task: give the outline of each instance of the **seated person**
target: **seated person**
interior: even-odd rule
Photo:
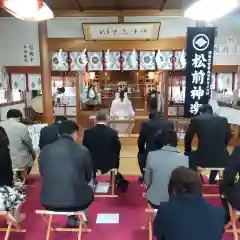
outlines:
[[[84,131],[83,145],[88,148],[89,152],[90,152],[94,170],[93,171],[93,179],[96,184],[96,173],[99,169],[103,175],[104,174],[115,168],[118,169],[119,167],[120,156],[121,144],[119,139],[118,134],[115,130],[107,126],[107,122],[108,118],[107,114],[102,112],[98,112],[95,122],[95,126]]]
[[[54,123],[50,126],[47,126],[41,129],[40,133],[39,146],[40,150],[46,145],[50,144],[58,140],[59,136],[58,130],[60,123],[68,119],[64,116],[56,116],[55,119]]]
[[[224,229],[225,213],[223,209],[213,205],[203,198],[202,193],[202,183],[197,173],[185,167],[179,167],[173,171],[171,175],[168,188],[170,201],[161,203],[153,224],[154,233],[158,240],[221,240],[224,233]]]
[[[231,138],[231,131],[230,127],[226,118],[218,116],[213,114],[213,108],[208,104],[200,106],[199,111],[200,115],[193,117],[185,135],[185,154],[189,156],[190,163],[190,169],[196,170],[197,166],[202,167],[217,167],[221,168],[226,166],[229,155],[227,147],[229,142]],[[211,171],[209,179],[209,184],[215,184],[216,182],[215,178],[216,178],[218,171]],[[192,151],[192,141],[195,134],[198,139],[198,147],[196,151]]]
[[[22,115],[21,111],[17,109],[10,109],[7,113],[7,120],[0,122],[0,126],[2,126],[6,132],[9,140],[9,145],[10,153],[12,164],[13,169],[26,169],[26,167],[29,175],[35,159],[35,155],[32,144],[32,141],[29,134],[27,126],[21,123]]]
[[[3,211],[9,211],[19,222],[24,219],[24,215],[20,214],[19,209],[19,207],[24,200],[26,199],[26,195],[24,187],[18,183],[15,184],[13,180],[13,175],[12,164],[10,156],[10,151],[8,147],[9,145],[9,140],[4,128],[0,127],[0,210]]]
[[[168,184],[170,177],[171,172],[176,168],[180,166],[189,167],[189,158],[179,151],[177,147],[177,135],[175,131],[171,130],[167,131],[168,130],[160,130],[155,137],[155,144],[156,150],[148,153],[144,179],[147,187],[146,197],[150,205],[154,208],[158,208],[161,202],[168,201],[169,198],[168,193]],[[161,189],[161,191],[158,190]]]
[[[124,91],[123,91],[121,91],[119,95],[119,99],[118,97],[113,100],[111,106],[110,112],[110,116],[115,117],[123,118],[126,117],[134,117],[135,115],[135,113],[133,109],[131,101],[128,99],[127,94],[126,92],[126,96]]]
[[[166,129],[167,130],[174,130],[174,125],[171,121],[165,120],[162,118],[157,110],[157,102],[153,102],[155,103],[151,105],[151,109],[148,121],[142,123],[138,140],[138,160],[140,169],[142,176],[142,180],[141,178],[138,180],[142,181],[143,179],[144,173],[144,169],[146,165],[146,157],[148,153],[149,152],[155,150],[154,139],[156,133],[160,130]]]
[[[59,130],[60,138],[55,142],[44,147],[40,153],[39,158],[39,169],[42,180],[41,191],[41,202],[46,209],[52,211],[61,211],[66,212],[83,211],[87,209],[94,199],[93,191],[89,184],[92,178],[92,170],[91,157],[87,149],[76,142],[78,136],[79,128],[75,122],[71,121],[63,121],[59,126]],[[67,223],[71,226],[76,226],[79,220],[74,216],[70,216]]]
[[[237,177],[240,173],[240,146],[236,146],[231,155],[230,154],[229,164],[225,169],[223,175],[223,180],[220,181],[220,187],[221,199],[223,207],[226,209],[226,222],[227,224],[230,220],[230,215],[228,206],[228,202],[230,203],[233,208],[239,211],[240,211],[240,181]]]
[[[153,108],[153,106],[156,106],[156,109],[158,109],[158,103],[159,99],[158,95],[159,95],[157,91],[155,90],[149,90],[148,94],[147,95],[147,107],[150,112],[151,112],[151,111]]]

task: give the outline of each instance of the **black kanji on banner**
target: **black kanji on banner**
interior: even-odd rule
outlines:
[[[203,104],[207,104],[210,98],[210,91],[211,79],[213,60],[214,49],[215,31],[215,27],[189,27],[187,33],[187,42],[186,59],[187,63],[186,68],[186,90],[185,94],[184,115],[186,117],[190,117],[196,115],[198,112],[199,107]]]

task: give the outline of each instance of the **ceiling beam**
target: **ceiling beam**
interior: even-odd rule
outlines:
[[[156,10],[125,10],[121,11],[117,10],[107,10],[103,11],[99,10],[93,11],[88,11],[68,10],[53,10],[55,15],[55,17],[109,17],[114,16],[118,17],[137,16],[154,16],[173,17],[182,17],[183,15],[183,10],[174,9],[172,10],[162,10],[164,11]]]
[[[86,41],[82,39],[76,38],[48,38],[49,51],[55,52],[61,49],[68,52],[75,51],[80,51],[84,49],[88,51],[105,51],[109,50],[122,51],[132,51],[133,49],[143,51],[160,50],[164,51],[171,50],[180,50],[185,49],[186,45],[186,37],[179,37],[177,38],[163,38],[159,40],[155,41],[143,41],[145,40],[139,41]]]
[[[39,66],[5,66],[6,69],[8,73],[13,74],[21,74],[25,73],[30,74],[37,74],[41,73],[41,67]],[[213,72],[224,73],[231,73],[238,72],[238,66],[236,65],[214,65],[213,68]],[[52,76],[60,76],[61,74],[61,72],[56,71],[52,71]]]
[[[76,3],[79,11],[82,12],[83,10],[83,8],[80,0],[75,0]]]
[[[160,6],[160,9],[158,10],[163,11],[164,7],[166,4],[168,0],[163,0]]]

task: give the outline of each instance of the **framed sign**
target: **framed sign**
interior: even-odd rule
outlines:
[[[198,114],[199,107],[203,104],[207,104],[210,98],[210,92],[212,69],[214,48],[215,32],[215,27],[189,27],[187,34],[187,55],[186,59],[187,63],[186,68],[186,90],[185,94],[184,115],[186,117],[190,117]]]
[[[158,40],[159,36],[160,27],[160,23],[123,23],[119,24],[117,23],[110,23],[106,24],[100,23],[83,23],[82,25],[83,29],[84,37],[86,41],[99,40]]]

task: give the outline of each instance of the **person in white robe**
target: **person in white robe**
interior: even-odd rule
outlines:
[[[209,101],[209,105],[211,105],[213,109],[214,114],[216,115],[220,115],[220,108],[217,101],[217,92],[213,91],[212,92],[211,97]]]
[[[133,109],[131,101],[128,99],[127,95],[128,94],[123,91],[121,91],[119,95],[117,94],[116,93],[116,97],[112,102],[110,112],[110,116],[113,117],[117,117],[121,118],[128,117],[134,117],[135,115],[135,113]]]
[[[118,120],[123,120],[126,118],[134,117],[135,115],[135,113],[133,109],[131,101],[128,98],[127,93],[124,92],[124,91],[120,91],[122,92],[116,94],[116,98],[112,101],[110,112],[110,117],[117,117],[120,119]],[[111,124],[111,127],[118,131],[119,134],[124,134],[128,133],[129,128],[130,130],[129,122],[125,122],[127,123],[117,123]]]

